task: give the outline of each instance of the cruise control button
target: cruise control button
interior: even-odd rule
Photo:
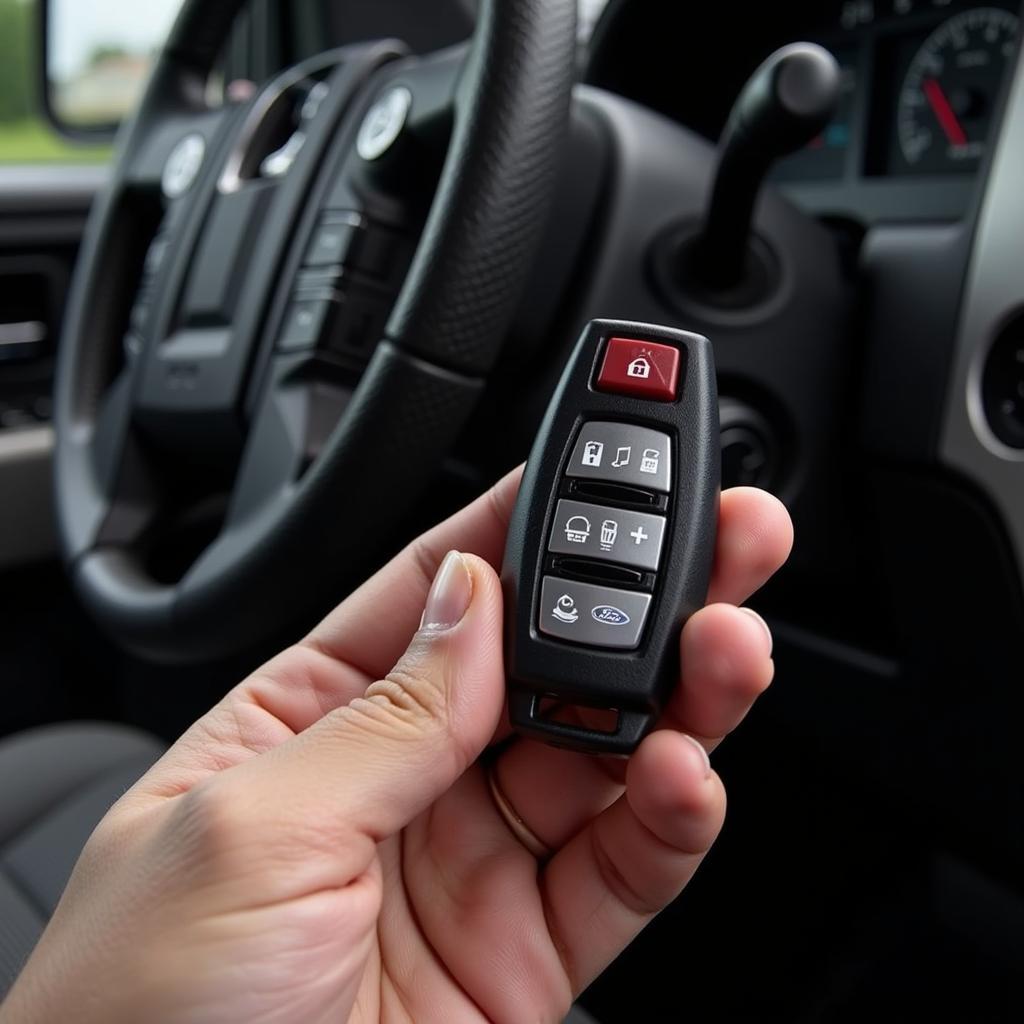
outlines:
[[[144,271],[145,275],[152,277],[158,273],[162,266],[169,248],[169,239],[167,233],[159,233],[152,241],[145,256]]]
[[[555,553],[575,555],[613,562],[648,570],[656,570],[659,564],[665,523],[664,517],[567,500],[559,500],[556,510],[548,550]]]
[[[365,233],[363,222],[358,213],[342,211],[325,215],[311,240],[304,262],[305,266],[323,266],[344,264],[351,261],[354,249]]]
[[[627,484],[667,493],[671,490],[671,454],[669,437],[661,432],[628,424],[598,421],[585,424],[580,432],[566,473],[569,477],[598,479],[616,483]]]
[[[614,649],[629,650],[636,648],[639,644],[652,599],[650,594],[627,591],[546,576],[542,581],[539,626],[542,633],[586,646]]]
[[[280,350],[291,351],[315,347],[323,334],[326,320],[333,304],[329,299],[296,299],[291,304],[287,311],[277,346]]]

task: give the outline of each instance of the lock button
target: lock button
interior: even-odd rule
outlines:
[[[674,402],[678,391],[680,364],[680,351],[672,346],[625,338],[613,338],[608,342],[597,384],[598,390],[659,401]]]

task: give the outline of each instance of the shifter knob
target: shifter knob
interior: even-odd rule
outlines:
[[[795,43],[777,50],[753,73],[734,104],[720,142],[719,157],[710,206],[696,245],[696,257],[690,268],[707,288],[723,290],[737,286],[743,276],[754,206],[764,178],[773,163],[810,142],[827,126],[837,107],[841,73],[835,58],[825,49],[812,43]]]

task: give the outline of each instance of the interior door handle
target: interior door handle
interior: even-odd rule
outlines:
[[[0,362],[9,362],[29,360],[43,354],[48,334],[46,323],[36,320],[0,323]]]

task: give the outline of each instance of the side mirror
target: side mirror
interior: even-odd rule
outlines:
[[[98,141],[112,137],[121,121],[133,112],[144,88],[154,57],[166,38],[183,0],[50,0],[39,0],[42,83],[41,94],[45,116],[58,131],[75,139]]]

